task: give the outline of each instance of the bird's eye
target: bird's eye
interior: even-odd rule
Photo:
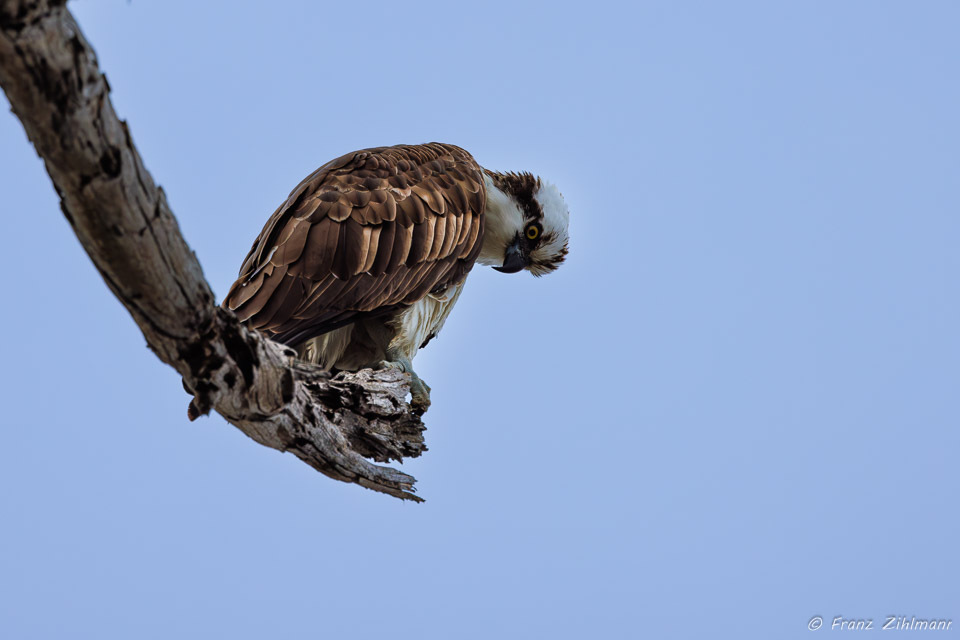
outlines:
[[[525,233],[527,238],[530,240],[535,240],[539,237],[540,233],[540,229],[537,225],[533,224],[533,225],[528,226]]]

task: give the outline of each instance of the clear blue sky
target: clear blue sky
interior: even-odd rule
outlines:
[[[403,466],[418,478],[425,505],[408,504],[318,475],[293,457],[260,447],[215,416],[189,424],[179,378],[150,353],[134,324],[95,272],[58,209],[53,189],[14,116],[0,115],[0,205],[4,227],[0,474],[0,636],[7,638],[814,638],[839,632],[806,630],[811,616],[884,619],[887,614],[952,619],[960,629],[960,464],[960,250],[960,6],[953,2],[713,2],[503,4],[148,2],[71,2],[111,81],[114,101],[220,297],[266,218],[301,178],[331,157],[367,146],[440,140],[464,146],[489,168],[533,170],[559,184],[571,206],[571,254],[561,271],[542,279],[477,268],[443,333],[417,359],[418,371],[433,388],[426,455]]]

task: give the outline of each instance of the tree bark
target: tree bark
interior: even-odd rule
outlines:
[[[196,257],[184,240],[161,187],[156,186],[135,148],[127,124],[117,118],[109,97],[110,89],[95,56],[63,0],[0,0],[0,85],[43,161],[60,198],[62,211],[109,288],[129,311],[156,355],[183,375],[184,387],[194,396],[187,412],[191,420],[214,409],[259,444],[290,452],[327,476],[406,499],[421,500],[412,493],[415,478],[394,469],[372,464],[363,455],[380,462],[418,456],[425,450],[422,421],[405,400],[409,388],[405,375],[395,371],[366,371],[329,378],[327,373],[294,360],[295,352],[242,325],[232,313],[218,306]]]

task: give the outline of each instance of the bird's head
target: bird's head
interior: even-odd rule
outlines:
[[[487,190],[483,244],[478,261],[493,266],[497,271],[513,273],[526,269],[536,276],[542,276],[557,269],[567,256],[569,212],[566,203],[557,187],[529,173],[501,173],[486,171],[484,177]]]

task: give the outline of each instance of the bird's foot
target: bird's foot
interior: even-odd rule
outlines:
[[[408,358],[399,357],[394,360],[384,360],[379,362],[377,368],[382,369],[396,369],[408,374],[410,378],[409,386],[411,394],[411,406],[415,413],[424,414],[431,404],[430,397],[431,388],[415,373]]]
[[[407,370],[401,362],[385,360],[381,360],[371,367],[378,370],[398,370],[402,372],[407,372]]]
[[[410,388],[411,390],[411,407],[415,413],[421,414],[425,413],[431,404],[430,395],[431,388],[413,372],[409,372],[411,376]]]

